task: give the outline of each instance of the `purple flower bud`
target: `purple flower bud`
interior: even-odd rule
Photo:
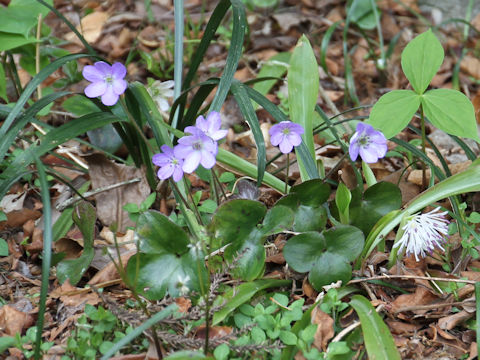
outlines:
[[[175,153],[175,149],[173,149],[166,145],[162,145],[161,148],[162,153],[155,154],[152,158],[152,162],[156,165],[160,167],[157,173],[158,177],[163,180],[167,179],[173,176],[173,180],[176,182],[180,181],[183,176],[183,172],[182,168],[183,164],[183,160],[178,157]]]
[[[269,131],[271,144],[275,146],[279,146],[281,152],[284,154],[290,153],[292,151],[294,146],[300,145],[302,141],[301,136],[304,132],[303,126],[297,124],[290,121],[283,121],[279,123],[272,126]]]
[[[86,87],[84,91],[86,96],[90,98],[93,98],[101,96],[101,100],[104,105],[110,106],[116,104],[120,95],[124,93],[127,87],[127,82],[123,79],[126,75],[126,69],[124,65],[120,63],[115,63],[111,66],[103,61],[95,62],[94,66],[90,65],[85,66],[82,73],[84,78],[92,83]]]
[[[365,163],[375,163],[379,159],[384,157],[388,149],[387,146],[387,140],[382,132],[374,130],[374,129],[371,125],[360,122],[357,126],[356,131],[350,139],[349,154],[352,161],[355,161],[359,155]]]

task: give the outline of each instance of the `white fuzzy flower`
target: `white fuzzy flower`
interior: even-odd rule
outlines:
[[[161,111],[167,111],[170,107],[169,103],[167,99],[173,97],[174,93],[172,89],[174,86],[174,81],[170,80],[163,82],[157,80],[152,83],[152,85],[147,88],[148,93],[149,93]]]
[[[190,280],[190,279],[189,275],[185,275],[185,277],[183,277],[180,275],[178,275],[177,279],[177,283],[176,287],[180,290],[179,291],[180,296],[184,296],[188,294],[190,290],[187,284]]]
[[[442,244],[446,242],[445,238],[448,237],[448,227],[449,221],[444,216],[448,213],[447,211],[438,213],[439,207],[425,214],[419,214],[419,213],[409,216],[406,223],[402,229],[404,232],[402,236],[398,242],[396,242],[393,248],[399,248],[399,253],[406,247],[406,255],[415,254],[416,261],[419,261],[419,256],[424,258],[427,254],[431,254],[435,248],[443,250]]]

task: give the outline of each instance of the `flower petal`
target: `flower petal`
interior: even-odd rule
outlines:
[[[171,177],[174,172],[174,165],[170,164],[162,167],[158,170],[157,175],[160,179],[164,180],[169,178],[170,177]]]
[[[102,77],[110,76],[112,75],[112,71],[111,67],[108,63],[101,61],[94,63],[94,67],[104,76]]]
[[[166,155],[162,153],[157,153],[152,156],[152,163],[155,165],[160,166],[164,166],[169,163],[171,162],[169,157]]]
[[[94,98],[100,96],[101,96],[106,92],[107,88],[107,86],[105,82],[101,81],[98,82],[94,82],[87,86],[84,91],[85,95],[90,98]]]
[[[285,138],[281,143],[280,141],[279,147],[280,151],[284,154],[290,153],[292,151],[293,147],[293,145]]]
[[[175,165],[175,169],[173,173],[173,180],[176,182],[180,181],[182,179],[183,175],[183,173],[181,165],[180,164],[176,166]]]
[[[89,65],[88,65],[83,68],[82,73],[83,77],[87,80],[91,82],[97,82],[104,81],[104,74],[98,70],[95,66]]]
[[[198,166],[200,163],[201,157],[201,153],[198,151],[194,151],[189,154],[184,160],[183,164],[182,169],[185,173],[191,173],[196,170]]]
[[[215,165],[216,161],[215,157],[211,152],[207,151],[202,151],[201,154],[201,164],[205,169],[209,169],[213,167]]]
[[[270,141],[273,146],[278,146],[280,143],[284,138],[284,134],[281,132],[276,132],[270,135]]]
[[[375,151],[371,151],[371,149],[370,148],[366,148],[362,146],[359,149],[359,153],[363,161],[364,161],[367,163],[374,163],[378,161],[378,156],[377,156]]]
[[[357,143],[355,142],[351,142],[349,146],[349,154],[352,161],[356,161],[357,158],[359,154],[359,147]]]
[[[178,159],[184,159],[193,151],[192,147],[187,144],[179,144],[174,147],[174,156]]]
[[[124,93],[128,85],[126,81],[124,80],[117,80],[117,79],[113,81],[112,85],[113,91],[116,95],[120,95]]]
[[[126,75],[127,71],[125,66],[122,63],[116,62],[111,66],[111,71],[114,78],[118,80],[119,80],[123,79]]]
[[[297,146],[301,144],[302,140],[301,136],[297,133],[295,132],[291,132],[287,137],[288,141],[294,146]]]
[[[116,104],[119,98],[119,96],[118,95],[114,93],[112,86],[107,86],[105,93],[102,95],[101,100],[103,104],[107,106],[111,106]]]

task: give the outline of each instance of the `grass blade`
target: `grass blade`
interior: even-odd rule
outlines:
[[[400,355],[395,345],[394,340],[388,328],[369,301],[364,297],[360,295],[354,295],[349,303],[355,310],[360,319],[365,345],[369,359],[385,359],[392,360],[401,359]]]

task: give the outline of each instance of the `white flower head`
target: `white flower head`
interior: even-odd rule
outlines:
[[[190,280],[189,274],[184,276],[178,275],[177,278],[177,283],[176,287],[180,290],[179,291],[180,296],[184,296],[188,294],[190,290],[187,284]]]
[[[399,248],[399,253],[406,247],[406,255],[414,254],[416,261],[419,261],[419,256],[424,258],[427,254],[431,254],[436,247],[444,251],[443,245],[448,237],[448,227],[449,221],[444,216],[449,212],[437,212],[440,208],[438,207],[433,210],[424,214],[419,214],[419,213],[409,216],[406,223],[402,228],[404,232],[402,236],[398,242],[396,242],[393,248]]]
[[[170,80],[163,82],[156,80],[147,88],[148,92],[157,105],[160,110],[164,112],[168,110],[170,106],[167,98],[173,98],[174,93],[172,89],[174,86],[174,81]]]

